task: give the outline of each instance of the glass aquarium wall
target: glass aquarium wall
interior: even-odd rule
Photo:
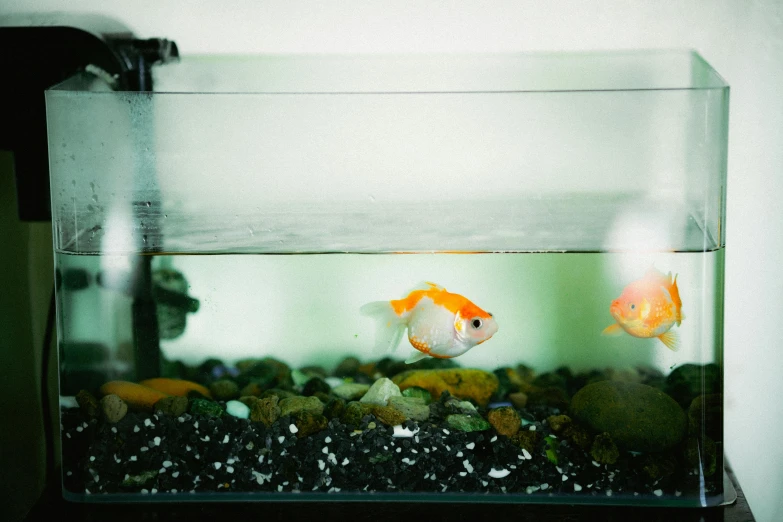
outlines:
[[[728,86],[703,59],[693,52],[636,52],[506,55],[192,57],[154,69],[154,92],[115,92],[84,74],[47,91],[54,245],[56,262],[64,492],[76,500],[176,499],[185,494],[211,499],[360,499],[370,491],[389,500],[419,498],[453,501],[608,503],[705,506],[723,502],[722,427],[722,348]]]

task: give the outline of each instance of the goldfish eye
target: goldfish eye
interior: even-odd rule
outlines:
[[[480,329],[482,325],[482,321],[479,319],[477,318],[472,321],[472,325],[474,329]]]
[[[630,304],[630,308],[631,310],[635,309],[635,304]]]

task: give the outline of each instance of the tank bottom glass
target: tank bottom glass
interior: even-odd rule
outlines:
[[[481,499],[498,502],[580,502],[712,506],[722,501],[722,449],[716,401],[696,400],[686,409],[690,431],[681,442],[663,451],[646,452],[628,451],[618,447],[610,435],[592,432],[568,415],[568,392],[591,382],[636,383],[687,393],[684,372],[704,383],[718,373],[717,365],[685,365],[676,373],[595,371],[573,375],[566,367],[538,377],[538,384],[522,384],[527,367],[499,369],[494,373],[512,399],[477,406],[446,391],[436,398],[423,387],[411,386],[401,392],[408,400],[392,399],[393,408],[355,401],[380,374],[395,378],[404,363],[388,359],[365,365],[348,358],[343,367],[356,366],[353,381],[336,388],[346,399],[327,395],[326,376],[314,376],[297,386],[284,377],[257,397],[209,401],[192,390],[189,397],[156,404],[153,411],[129,410],[117,423],[107,420],[111,413],[90,412],[90,405],[110,412],[111,406],[79,394],[78,404],[62,408],[63,478],[66,492],[91,500],[108,500],[103,493],[157,495],[156,500],[183,495],[210,496],[226,492],[272,500],[287,492],[320,499],[323,493],[345,494],[392,493],[386,500],[403,499],[406,493],[420,499],[447,501]],[[439,367],[446,380],[465,386],[471,371],[429,359],[412,365],[419,368]],[[200,380],[192,374],[217,375],[226,370],[215,361],[207,361],[186,376]],[[269,358],[257,362],[250,373],[272,373],[285,365]],[[228,381],[205,378],[201,381],[215,391]],[[701,431],[698,422],[710,422],[711,437]],[[227,397],[238,395],[228,384]]]

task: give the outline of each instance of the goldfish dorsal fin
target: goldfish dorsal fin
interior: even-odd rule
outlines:
[[[671,329],[657,337],[662,341],[669,349],[675,352],[679,350],[679,337],[676,332]]]
[[[410,289],[408,291],[403,297],[407,297],[412,292],[421,290],[423,291],[434,290],[445,291],[445,288],[435,283],[427,281],[422,281]]]
[[[645,274],[645,279],[651,279],[656,281],[660,281],[668,287],[671,283],[671,271],[666,275],[652,265]]]

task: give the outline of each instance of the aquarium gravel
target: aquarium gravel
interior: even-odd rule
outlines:
[[[651,471],[663,458],[625,450],[613,463],[598,463],[591,454],[564,435],[562,409],[544,404],[517,410],[519,431],[533,434],[530,439],[500,435],[501,425],[473,432],[448,427],[449,410],[460,404],[477,411],[468,418],[496,418],[495,413],[512,411],[504,401],[477,408],[444,393],[430,405],[430,420],[387,425],[373,414],[363,415],[356,426],[332,417],[320,431],[301,437],[295,416],[282,415],[269,425],[229,415],[225,401],[208,401],[218,407],[211,413],[185,413],[175,415],[130,410],[118,423],[107,422],[105,415],[86,415],[83,407],[62,408],[62,429],[64,448],[64,484],[68,491],[90,495],[116,493],[164,494],[168,493],[263,492],[280,493],[427,492],[508,495],[667,496],[698,495],[700,484],[698,470],[684,466],[664,472]],[[530,450],[520,447],[520,440],[529,440]],[[706,484],[708,492],[717,486],[711,481]]]

